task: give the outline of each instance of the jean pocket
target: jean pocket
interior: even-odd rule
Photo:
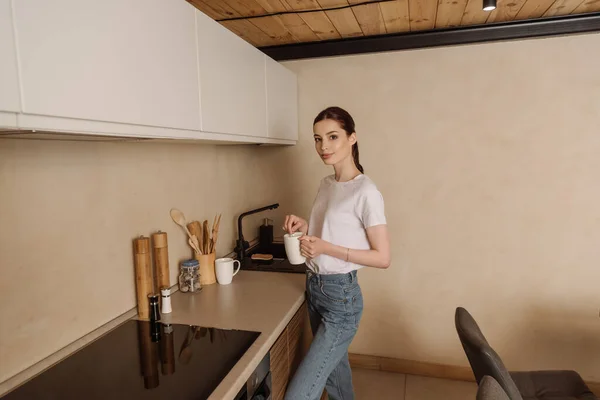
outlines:
[[[356,295],[356,293],[360,292],[360,288],[359,283],[355,281],[353,282],[343,286],[343,290],[347,295],[348,297],[352,297]]]
[[[346,294],[344,290],[341,286],[336,284],[326,283],[321,282],[319,286],[321,294],[326,298],[331,301],[339,303],[346,303],[347,301]]]

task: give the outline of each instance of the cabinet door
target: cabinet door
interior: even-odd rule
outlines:
[[[0,112],[16,112],[20,111],[19,98],[19,90],[17,66],[17,61],[13,31],[11,4],[10,0],[0,0],[0,96]]]
[[[268,135],[270,138],[298,140],[298,112],[297,89],[297,79],[296,74],[277,62],[267,57],[266,75],[267,83],[267,104],[268,126]]]
[[[270,353],[270,366],[272,382],[272,400],[283,400],[290,376],[288,349],[288,329],[286,328],[271,348]]]
[[[263,137],[267,137],[265,71],[266,56],[261,52],[198,10],[197,13],[198,52],[200,75],[200,87],[202,114],[202,131]]]
[[[308,315],[306,301],[297,312],[289,323],[287,328],[288,334],[288,351],[290,374],[290,378],[294,375],[308,349],[305,345],[305,330],[307,329]]]
[[[195,9],[184,1],[144,0],[112,0],[92,1],[70,0],[19,0],[14,1],[22,77],[24,108],[25,113],[80,119],[186,129],[200,129],[200,120],[195,32]]]

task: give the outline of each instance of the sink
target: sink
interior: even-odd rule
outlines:
[[[278,272],[299,273],[304,274],[306,271],[306,267],[304,264],[300,265],[291,265],[287,259],[285,248],[283,243],[272,243],[270,244],[259,244],[252,248],[247,250],[245,258],[241,266],[241,270],[244,270]],[[274,258],[268,261],[260,260],[251,260],[251,256],[258,253],[263,254],[272,254]]]
[[[269,244],[259,244],[255,247],[250,249],[246,252],[247,258],[254,254],[272,254],[275,259],[287,259],[285,248],[283,243],[271,243]]]

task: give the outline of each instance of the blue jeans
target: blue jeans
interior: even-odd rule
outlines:
[[[353,400],[354,396],[350,364],[348,358],[348,348],[357,330],[363,309],[363,300],[361,290],[358,284],[356,271],[344,274],[324,275],[315,274],[309,271],[306,282],[307,300],[310,322],[314,337],[308,353],[302,361],[289,385],[284,400],[318,400],[325,387],[330,399],[341,400]]]

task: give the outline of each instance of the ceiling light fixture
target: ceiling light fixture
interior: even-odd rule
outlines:
[[[483,0],[483,10],[486,11],[491,11],[495,9],[496,7],[496,0]]]

